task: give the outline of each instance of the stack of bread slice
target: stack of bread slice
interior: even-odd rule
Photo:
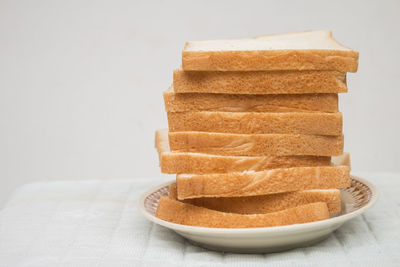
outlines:
[[[330,31],[311,31],[299,33],[267,36],[248,39],[203,41],[187,42],[182,55],[182,68],[174,71],[173,84],[164,94],[165,106],[168,118],[169,129],[156,131],[156,147],[159,153],[160,166],[163,173],[177,174],[175,183],[170,186],[169,196],[160,198],[156,215],[160,218],[175,223],[197,226],[226,228],[262,227],[311,222],[329,218],[330,213],[340,212],[340,189],[350,186],[350,166],[343,154],[342,114],[338,110],[338,93],[347,92],[346,72],[356,72],[358,64],[358,52],[343,46],[334,39]]]

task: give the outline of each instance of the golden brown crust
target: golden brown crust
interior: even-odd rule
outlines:
[[[163,93],[164,96],[165,108],[167,112],[204,111],[248,112],[324,112],[333,113],[338,112],[338,94],[282,94],[260,95],[244,95],[201,93],[176,93],[169,89]]]
[[[180,152],[194,152],[220,155],[243,156],[258,156],[262,155],[275,156],[305,155],[324,156],[338,156],[343,154],[343,135],[339,136],[304,135],[290,134],[236,134],[220,133],[198,132],[169,132],[169,142],[171,151]]]
[[[227,133],[248,134],[295,134],[318,135],[342,135],[342,113],[300,113],[294,112],[280,113],[260,112],[256,113],[252,112],[168,112],[169,132],[193,131]]]
[[[333,189],[331,190],[310,190],[291,192],[279,193],[266,195],[243,197],[222,197],[200,198],[181,200],[184,202],[189,204],[223,212],[246,214],[257,214],[273,212],[311,203],[318,202],[323,202],[327,203],[329,211],[333,213],[341,211],[340,190]],[[177,200],[177,190],[176,183],[170,184],[169,198]]]
[[[187,175],[183,174],[177,174],[178,199],[183,199],[205,197],[228,197],[251,196],[262,195],[302,190],[321,189],[328,189],[345,188],[350,186],[350,168],[347,166],[339,166],[333,167],[324,166],[320,167],[299,167],[275,169],[257,172],[242,172],[218,174]]]
[[[281,157],[267,156],[257,156],[253,157],[239,156],[223,156],[195,153],[183,153],[167,152],[165,153],[160,153],[160,166],[163,173],[173,174],[186,173],[206,174],[209,173],[223,173],[247,171],[261,171],[269,169],[293,167],[318,166],[330,166],[330,157],[306,156],[285,156]]]
[[[159,202],[156,214],[157,217],[163,220],[179,224],[195,226],[221,228],[238,228],[261,227],[265,227],[296,224],[316,221],[330,218],[329,217],[329,212],[326,203],[319,202],[317,203],[313,203],[277,212],[265,214],[258,214],[246,215],[231,213],[226,213],[212,210],[184,203],[164,197],[162,197]]]
[[[358,52],[354,51],[328,50],[313,50],[268,50],[246,51],[182,51],[182,68],[186,71],[265,71],[288,70],[330,70],[342,72],[356,72],[358,67]]]
[[[259,171],[276,168],[296,167],[309,166],[329,166],[331,161],[331,157],[309,156],[285,156],[281,157],[269,156],[257,156],[253,157],[239,156],[226,156],[195,153],[183,153],[169,152],[168,130],[156,130],[155,145],[159,154],[160,166],[163,173],[194,173],[198,174],[213,173],[239,172],[248,170]]]
[[[342,93],[347,92],[346,77],[346,73],[334,71],[191,71],[175,70],[173,77],[173,85],[175,93],[188,93],[192,92],[201,93],[247,94],[295,94],[318,93]]]

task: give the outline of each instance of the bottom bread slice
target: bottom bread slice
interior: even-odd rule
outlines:
[[[262,214],[255,214],[247,215],[231,213],[227,213],[208,209],[177,201],[166,197],[162,197],[159,202],[156,215],[160,219],[179,224],[194,226],[221,228],[240,228],[263,227],[279,226],[304,223],[327,219],[329,218],[329,212],[326,203],[320,202],[308,204],[272,213]]]
[[[327,190],[308,190],[292,192],[280,193],[259,196],[239,197],[200,198],[183,200],[182,201],[189,204],[223,212],[237,213],[242,214],[259,214],[273,212],[315,202],[323,202],[327,203],[329,211],[333,213],[341,211],[340,190],[336,189],[329,189]],[[177,200],[177,188],[176,183],[170,184],[169,197],[171,199]]]
[[[331,163],[331,157],[323,156],[228,156],[199,153],[173,152],[170,151],[168,136],[168,130],[157,130],[155,136],[155,146],[159,154],[159,158],[161,170],[164,173],[194,173],[198,174],[215,173],[220,173],[237,172],[249,170],[256,171],[262,171],[268,169],[293,167],[312,166],[329,166]]]
[[[178,200],[191,198],[208,197],[227,197],[252,196],[295,191],[315,189],[328,189],[345,188],[350,186],[350,170],[349,166],[323,166],[321,167],[299,167],[276,169],[257,172],[250,171],[218,174],[204,174],[200,175],[192,174],[178,174],[176,178],[178,190]]]

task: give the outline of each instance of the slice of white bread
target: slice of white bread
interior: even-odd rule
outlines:
[[[303,155],[326,156],[338,156],[343,154],[344,135],[336,136],[307,135],[293,134],[236,134],[222,133],[200,132],[186,131],[188,132],[169,132],[169,142],[171,151],[180,152],[194,152],[220,155],[241,156],[284,156]]]
[[[262,95],[243,95],[203,93],[176,93],[170,88],[163,93],[166,112],[207,111],[246,112],[323,112],[334,113],[338,112],[338,94],[284,94]]]
[[[313,166],[329,166],[331,161],[331,157],[319,156],[284,156],[280,157],[272,156],[256,156],[252,157],[244,156],[231,156],[215,155],[200,153],[171,152],[169,147],[168,134],[168,130],[157,130],[155,136],[155,146],[158,152],[161,170],[164,173],[174,174],[175,173],[194,173],[198,174],[238,172],[251,170],[256,171],[260,171],[268,169],[292,167]]]
[[[182,201],[189,204],[223,212],[246,214],[257,214],[273,212],[311,203],[318,202],[323,202],[327,203],[329,211],[333,213],[341,211],[340,190],[336,189],[331,189],[329,190],[309,190],[281,193],[257,196],[241,197],[223,197],[199,198],[183,200]],[[176,183],[170,184],[169,197],[171,199],[177,200],[177,188]]]
[[[351,164],[350,155],[349,153],[344,153],[340,156],[336,157],[332,157],[331,159],[332,165],[337,166],[343,165],[348,166],[351,168]]]
[[[288,112],[282,113],[260,112],[237,112],[201,111],[199,112],[167,112],[170,133],[171,132],[195,131],[206,132],[229,133],[244,134],[294,134],[317,135],[335,135],[337,136],[342,134],[342,113],[304,112]]]
[[[156,213],[156,217],[169,222],[186,225],[194,226],[220,228],[240,228],[261,227],[265,227],[287,225],[311,222],[326,219],[328,219],[330,215],[326,203],[320,202],[308,204],[276,212],[264,214],[257,214],[247,215],[231,213],[226,213],[195,206],[164,197],[161,197],[159,201]]]
[[[254,38],[199,41],[187,42],[182,53],[182,68],[186,71],[245,71],[278,70],[334,70],[342,72],[356,72],[358,65],[358,52],[344,46],[337,42],[333,37],[331,31],[308,31],[296,33],[269,35]]]
[[[321,189],[329,189],[346,188],[350,186],[350,170],[349,166],[323,166],[319,167],[298,167],[274,169],[257,172],[251,171],[229,173],[213,174],[178,174],[176,178],[178,195],[178,200],[205,197],[230,197],[253,196],[304,190]]]
[[[343,93],[347,92],[346,77],[346,73],[334,71],[239,71],[184,71],[180,69],[174,71],[173,80],[173,86],[176,93],[188,93],[192,92],[201,93],[249,94],[294,94],[317,93]]]

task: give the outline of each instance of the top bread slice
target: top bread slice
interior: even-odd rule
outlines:
[[[182,53],[182,68],[186,71],[249,71],[272,70],[334,70],[342,72],[356,72],[358,65],[358,52],[342,45],[334,39],[331,32],[322,30],[320,31],[309,31],[296,33],[269,35],[254,38],[199,41],[187,42]]]

